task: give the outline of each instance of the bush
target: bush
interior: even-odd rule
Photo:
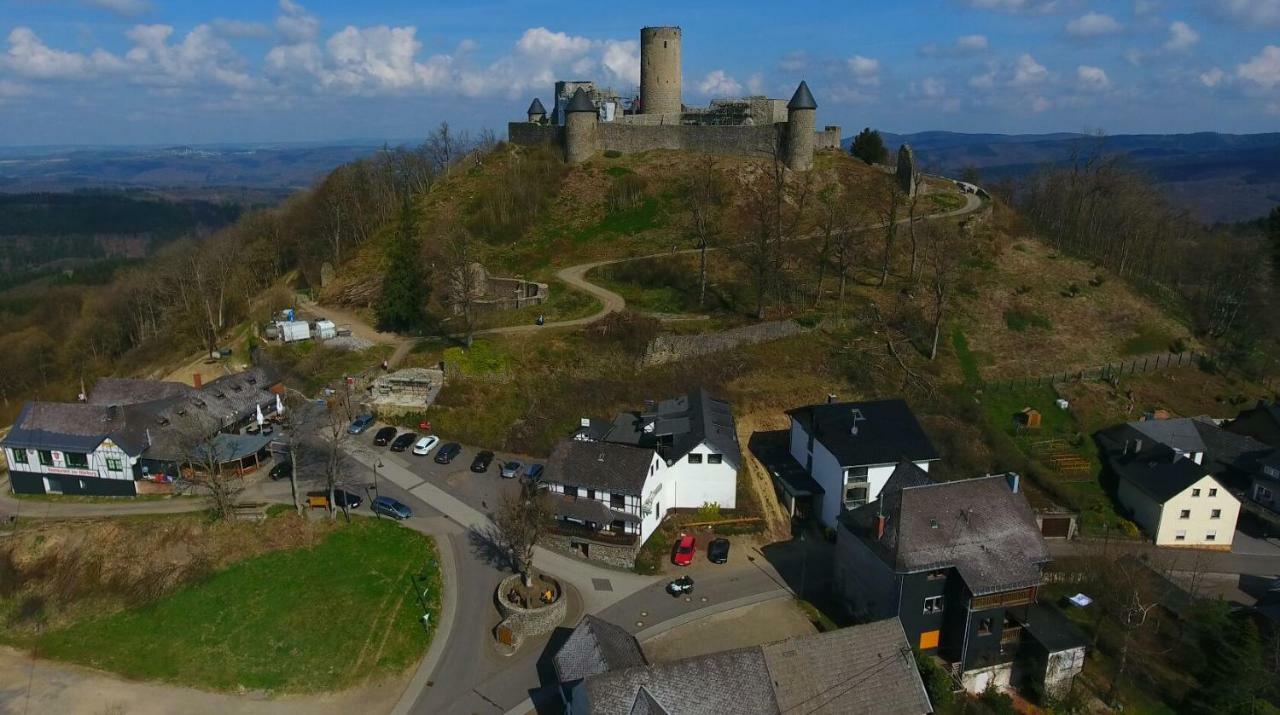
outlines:
[[[722,517],[720,505],[715,502],[707,502],[698,508],[696,513],[698,521],[719,521]]]
[[[1172,341],[1169,347],[1170,352],[1175,353],[1183,353],[1190,349],[1188,340],[1184,337],[1179,337]]]
[[[620,158],[624,154],[618,150],[607,150],[603,152],[604,157],[612,159]]]
[[[647,196],[647,183],[644,178],[631,172],[627,172],[613,175],[613,181],[606,195],[606,214],[618,214],[635,208],[643,204]]]
[[[997,715],[1016,715],[1017,711],[1014,706],[1012,697],[996,689],[994,685],[990,685],[981,695],[980,700],[991,712]]]
[[[1102,273],[1097,274],[1089,281],[1090,285],[1096,288],[1102,286],[1105,282],[1106,278]]]
[[[1031,327],[1047,330],[1052,330],[1052,323],[1047,317],[1024,308],[1013,308],[1005,311],[1004,316],[1008,328],[1016,332],[1024,332]]]
[[[956,695],[952,690],[952,680],[945,670],[940,666],[934,658],[926,656],[917,650],[913,649],[913,656],[927,692],[930,701],[935,711],[943,711],[952,706]]]

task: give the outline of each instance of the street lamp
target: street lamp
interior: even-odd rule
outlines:
[[[373,466],[374,490],[375,497],[379,496],[378,483],[377,479],[378,475],[378,469],[384,466],[379,457],[375,462]]]

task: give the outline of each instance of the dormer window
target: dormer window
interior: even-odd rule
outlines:
[[[688,456],[688,464],[702,464],[703,460],[703,455],[696,453],[690,453]]]

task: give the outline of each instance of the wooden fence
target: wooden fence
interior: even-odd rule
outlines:
[[[1211,355],[1196,351],[1186,351],[1178,353],[1159,353],[1106,364],[1102,366],[1033,377],[1017,378],[987,382],[986,389],[993,391],[1010,391],[1065,383],[1089,381],[1108,381],[1122,376],[1183,367],[1194,367],[1212,359]]]

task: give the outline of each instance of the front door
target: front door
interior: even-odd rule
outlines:
[[[62,483],[57,479],[51,479],[48,477],[44,477],[43,480],[46,494],[63,494]]]

